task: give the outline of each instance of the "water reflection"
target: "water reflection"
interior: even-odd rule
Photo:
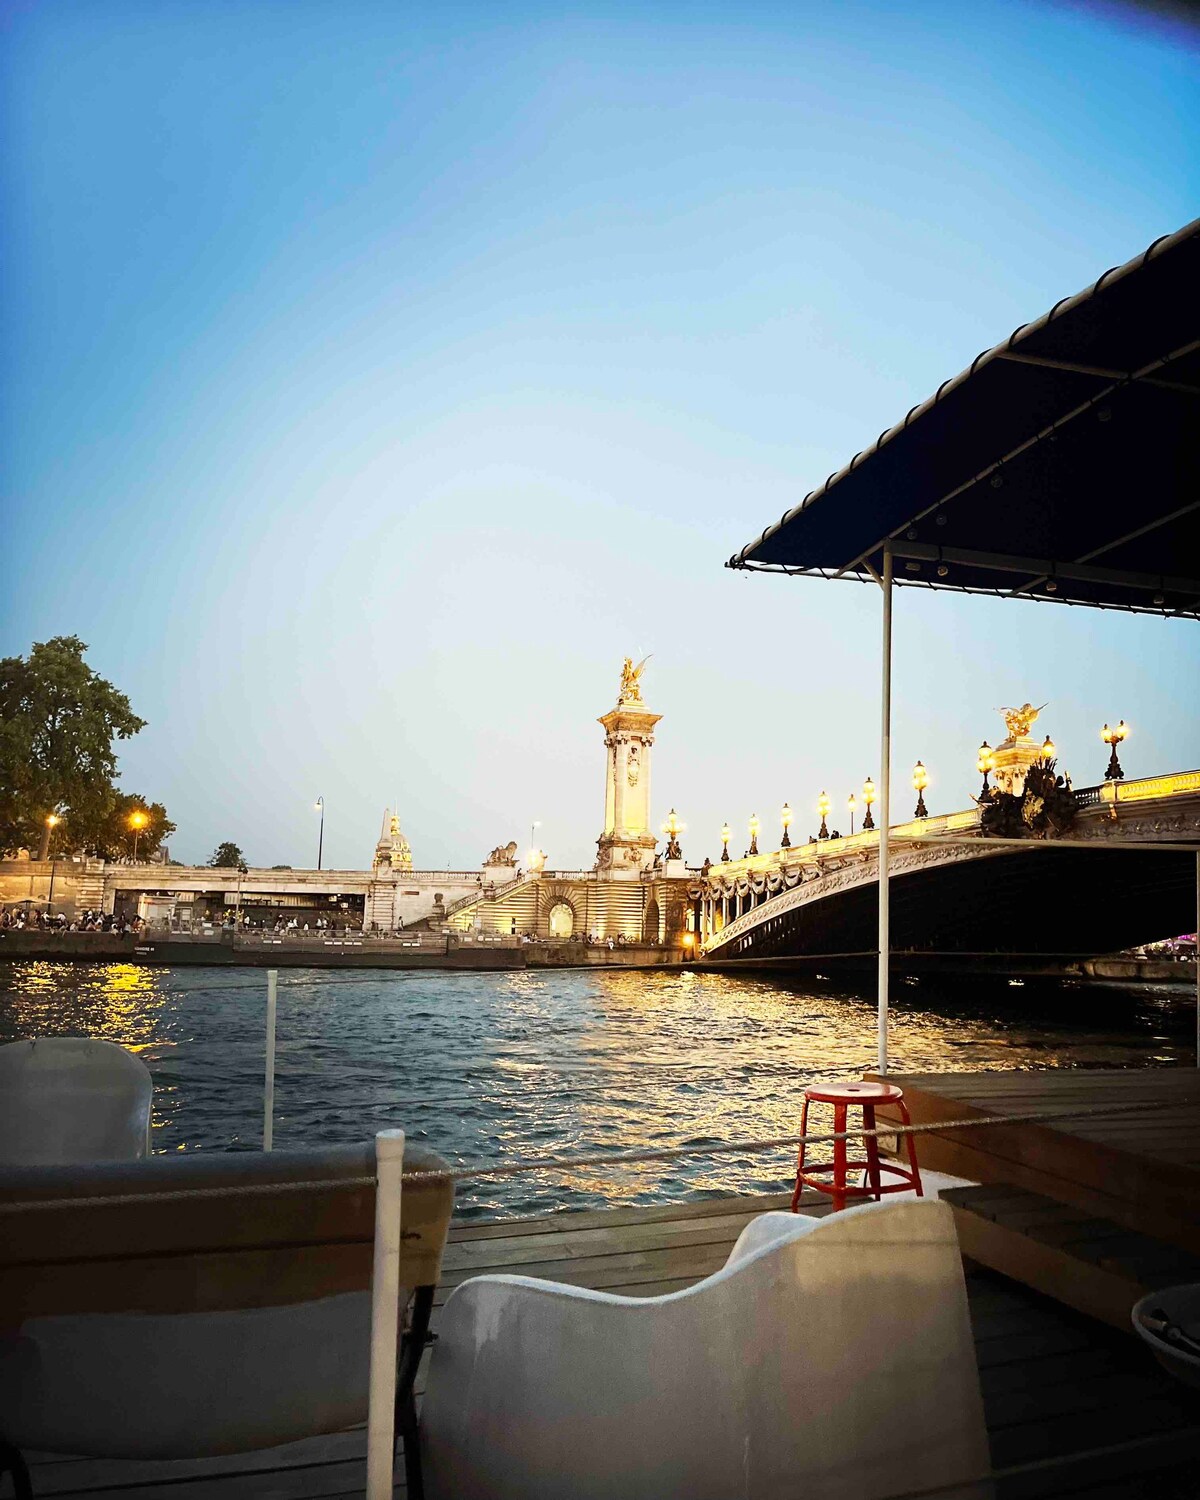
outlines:
[[[865,992],[811,979],[743,977],[717,973],[582,972],[503,975],[286,971],[279,979],[276,1146],[357,1141],[397,1123],[456,1162],[513,1162],[557,1154],[659,1147],[788,1135],[798,1128],[800,1094],[807,1082],[857,1073],[875,1061],[875,1004]],[[266,978],[263,972],[22,963],[0,969],[0,1039],[53,1034],[100,1036],[136,1048],[155,1076],[155,1149],[159,1151],[260,1142]],[[1064,991],[921,983],[899,987],[890,1042],[896,1071],[979,1070],[1020,1067],[1160,1066],[1189,1063],[1194,1012],[1186,991],[1089,988]],[[786,1151],[550,1173],[469,1185],[459,1192],[463,1212],[530,1213],[555,1208],[666,1201],[713,1194],[783,1190],[792,1168]]]

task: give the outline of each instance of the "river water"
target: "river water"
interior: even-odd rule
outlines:
[[[283,970],[279,981],[275,1148],[366,1140],[376,1129],[400,1126],[456,1164],[497,1164],[553,1154],[708,1144],[797,1133],[802,1089],[808,1082],[858,1073],[876,1057],[874,996],[813,979],[621,970],[483,974]],[[117,1041],[139,1052],[154,1077],[154,1150],[224,1149],[261,1143],[266,971],[25,962],[0,964],[0,1041],[43,1035],[84,1035]],[[895,1071],[1181,1066],[1193,1061],[1194,999],[1186,989],[1090,987],[1061,990],[924,982],[894,985],[892,1066]],[[781,1191],[791,1185],[787,1151],[527,1176],[459,1187],[457,1212],[466,1216],[675,1201],[715,1194]]]

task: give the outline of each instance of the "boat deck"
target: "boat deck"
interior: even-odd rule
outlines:
[[[1090,1070],[892,1075],[890,1081],[901,1086],[914,1124],[1061,1109],[1081,1112],[1054,1124],[1026,1122],[925,1134],[918,1138],[921,1165],[983,1184],[1000,1184],[1033,1192],[1200,1256],[1200,1070],[1189,1068]]]
[[[1200,1408],[1193,1393],[1164,1374],[1132,1334],[1119,1333],[991,1272],[968,1268],[970,1307],[994,1467],[999,1470],[1021,1469],[997,1484],[998,1500],[1069,1494],[1081,1500],[1124,1500],[1141,1495],[1194,1500],[1200,1445]],[[689,1204],[561,1214],[538,1219],[457,1223],[450,1232],[437,1306],[462,1279],[492,1271],[518,1272],[636,1296],[652,1296],[684,1288],[721,1267],[743,1226],[759,1212],[788,1206],[781,1197],[712,1198]],[[254,1455],[182,1463],[101,1461],[40,1456],[33,1466],[37,1496],[149,1500],[344,1500],[364,1495],[365,1433],[358,1431],[298,1443]],[[825,1200],[810,1194],[803,1205],[809,1212],[827,1212]]]

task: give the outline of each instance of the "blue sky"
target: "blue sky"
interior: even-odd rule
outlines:
[[[792,803],[804,828],[822,788],[838,799],[877,773],[878,600],[874,589],[730,574],[723,560],[982,349],[1196,214],[1200,112],[1198,35],[1124,10],[1034,3],[624,6],[92,3],[10,4],[3,39],[3,487],[6,539],[0,653],[76,632],[150,725],[123,753],[124,785],[165,801],[178,826],[174,856],[201,859],[230,837],[258,864],[314,860],[316,795],[326,797],[326,862],[358,867],[370,857],[383,805],[397,801],[419,865],[469,867],[535,820],[553,865],[590,865],[604,807],[602,730],[625,653],[655,653],[643,683],[661,722],[653,777],[658,816],[680,809],[689,859],[718,853],[717,828]],[[1200,634],[1187,623],[903,592],[897,609],[895,772],[926,761],[933,811],[966,805],[978,741],[1003,736],[996,706],[1033,699],[1079,783],[1102,774],[1101,721],[1124,716],[1135,728],[1122,757],[1131,776],[1200,764]]]

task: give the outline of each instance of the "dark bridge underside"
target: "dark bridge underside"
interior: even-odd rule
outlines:
[[[932,867],[892,878],[890,896],[891,949],[911,968],[955,967],[970,962],[966,955],[994,955],[999,959],[1083,959],[1190,931],[1195,925],[1196,854],[1191,853],[1041,848],[1029,852]],[[772,901],[759,907],[763,920],[752,931],[717,951],[713,960],[822,962],[828,967],[859,964],[877,951],[878,890],[872,883],[772,915]]]

